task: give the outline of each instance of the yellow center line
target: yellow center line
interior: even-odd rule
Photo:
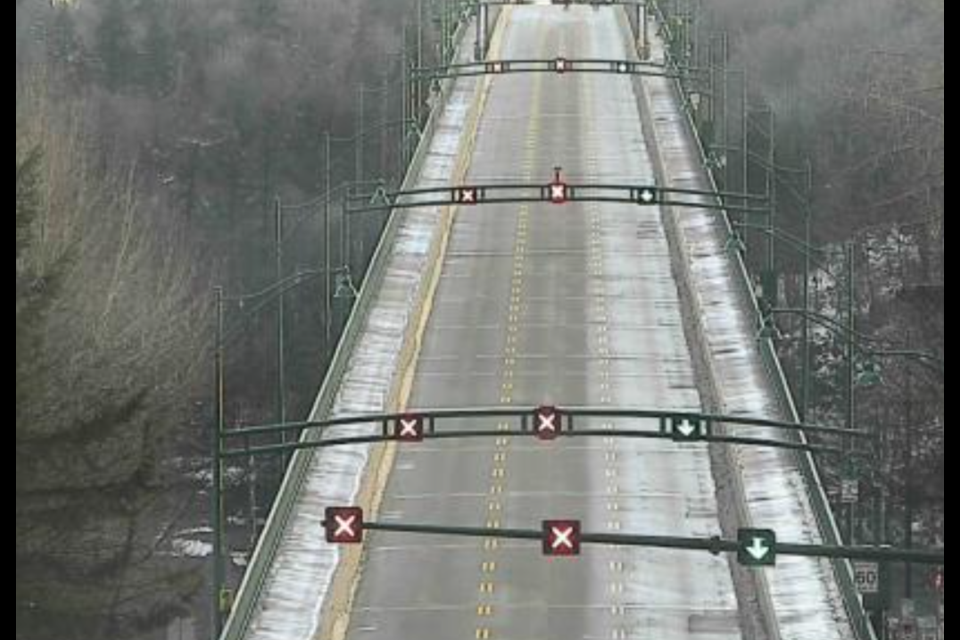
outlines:
[[[513,403],[516,386],[517,343],[524,314],[523,299],[524,295],[527,247],[530,228],[530,209],[526,204],[519,208],[515,227],[513,263],[509,289],[509,303],[506,321],[506,337],[504,349],[500,395],[501,404],[508,405]],[[488,640],[494,636],[489,624],[495,610],[490,600],[496,591],[495,577],[497,566],[496,562],[491,556],[499,550],[499,541],[495,538],[485,538],[483,542],[483,552],[488,555],[483,558],[480,568],[483,576],[479,585],[480,601],[477,607],[478,623],[476,633],[477,640]],[[487,505],[487,528],[499,529],[501,525],[500,517],[504,510],[504,504],[499,497],[503,495],[507,472],[508,448],[511,441],[509,436],[497,437],[493,458],[492,478]],[[531,180],[536,166],[541,133],[540,118],[542,91],[542,77],[537,75],[533,83],[526,134],[523,141],[524,157],[522,164],[525,180]],[[547,33],[547,29],[540,29],[538,50],[543,51]],[[508,431],[511,425],[505,422],[497,424],[497,430]]]
[[[603,212],[598,203],[591,203],[588,209],[590,216],[590,229],[589,250],[591,271],[596,280],[597,292],[594,298],[597,321],[595,344],[599,357],[600,391],[600,404],[607,405],[612,404],[612,390],[610,370],[611,340],[606,303]],[[624,625],[625,609],[621,602],[625,589],[624,584],[625,564],[620,558],[621,550],[614,548],[613,553],[618,555],[609,563],[610,578],[609,595],[612,601],[610,612],[614,619],[610,637],[616,640],[629,638],[629,633]],[[584,78],[580,83],[581,108],[586,126],[586,150],[588,171],[591,179],[599,179],[602,170],[596,147],[596,131],[593,104],[593,84],[591,78]],[[621,530],[618,473],[619,458],[616,441],[611,438],[604,438],[607,449],[605,457],[608,500],[606,504],[609,517],[607,524],[608,529],[615,532]],[[601,427],[609,430],[614,425],[607,423]],[[586,44],[590,45],[588,30]]]

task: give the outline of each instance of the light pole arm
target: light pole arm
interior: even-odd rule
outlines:
[[[836,320],[823,314],[798,308],[775,308],[768,311],[767,318],[777,315],[794,315],[804,317],[818,325],[823,327],[835,335],[845,340],[852,338],[855,349],[861,354],[870,357],[884,359],[902,358],[915,360],[933,369],[942,374],[944,370],[944,359],[936,354],[924,351],[903,349],[877,349],[863,344],[880,342],[877,338],[855,331],[851,334],[849,329]]]
[[[329,269],[302,269],[258,291],[247,294],[228,297],[224,297],[223,302],[244,305],[251,302],[257,302],[256,306],[246,311],[240,325],[234,327],[230,330],[223,333],[221,337],[222,347],[237,337],[243,331],[246,322],[257,315],[279,297],[298,287],[328,274],[335,274],[347,271],[346,265]]]

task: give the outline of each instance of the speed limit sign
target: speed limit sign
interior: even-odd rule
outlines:
[[[855,581],[860,595],[875,595],[879,593],[880,589],[880,570],[879,563],[873,562],[854,562],[854,569]]]

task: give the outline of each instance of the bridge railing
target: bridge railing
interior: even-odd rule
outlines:
[[[283,538],[307,479],[314,451],[307,449],[293,455],[254,552],[221,635],[222,640],[243,640],[248,632],[268,580],[270,570],[278,554]],[[401,218],[391,213],[373,256],[366,276],[360,289],[310,415],[313,420],[331,415],[339,388],[377,292],[385,277],[390,248],[398,236]],[[404,188],[412,188],[421,172],[430,149],[430,144],[446,107],[446,100],[438,100],[431,111],[403,182]],[[306,429],[302,435],[302,441],[315,441],[323,436],[320,430]],[[462,21],[455,32],[454,41],[461,43],[468,22]],[[449,80],[442,83],[442,93],[445,97],[455,81]]]
[[[831,508],[817,464],[809,452],[797,451],[795,455],[799,467],[809,489],[809,496],[824,544],[842,545],[842,538],[838,524]],[[856,585],[852,563],[848,560],[834,558],[831,562],[844,605],[854,631],[860,640],[877,640]],[[772,339],[768,338],[759,338],[762,360],[772,387],[784,415],[791,421],[800,422],[799,413],[783,368]],[[763,326],[763,313],[755,293],[746,263],[740,252],[732,252],[731,259],[734,263],[741,303],[755,320],[758,336]],[[689,130],[693,136],[704,167],[708,168],[705,173],[710,184],[714,190],[718,190],[718,182],[709,166],[713,166],[690,107],[692,101],[684,93],[683,83],[675,79],[676,90],[681,94]],[[664,26],[665,36],[669,38],[669,23],[659,2],[651,2],[651,8],[659,24]],[[725,213],[722,218],[728,237],[734,237],[735,233],[730,216]],[[791,436],[806,444],[809,438],[800,430]],[[681,64],[670,56],[670,49],[666,48],[667,64]]]

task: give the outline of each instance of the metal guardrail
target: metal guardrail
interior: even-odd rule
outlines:
[[[308,450],[297,452],[292,458],[257,545],[220,638],[224,640],[243,640],[247,634],[272,566],[306,480],[314,452]],[[311,413],[311,418],[331,415],[340,384],[378,288],[383,281],[391,247],[398,234],[401,217],[391,212],[341,337]],[[441,100],[432,110],[403,182],[404,187],[411,187],[416,181],[429,152],[431,142],[439,121],[446,109],[446,100]],[[303,432],[302,441],[314,441],[322,437],[321,433],[309,429]],[[462,21],[454,36],[455,42],[462,42],[467,23]],[[446,83],[447,90],[453,84],[452,80]]]

